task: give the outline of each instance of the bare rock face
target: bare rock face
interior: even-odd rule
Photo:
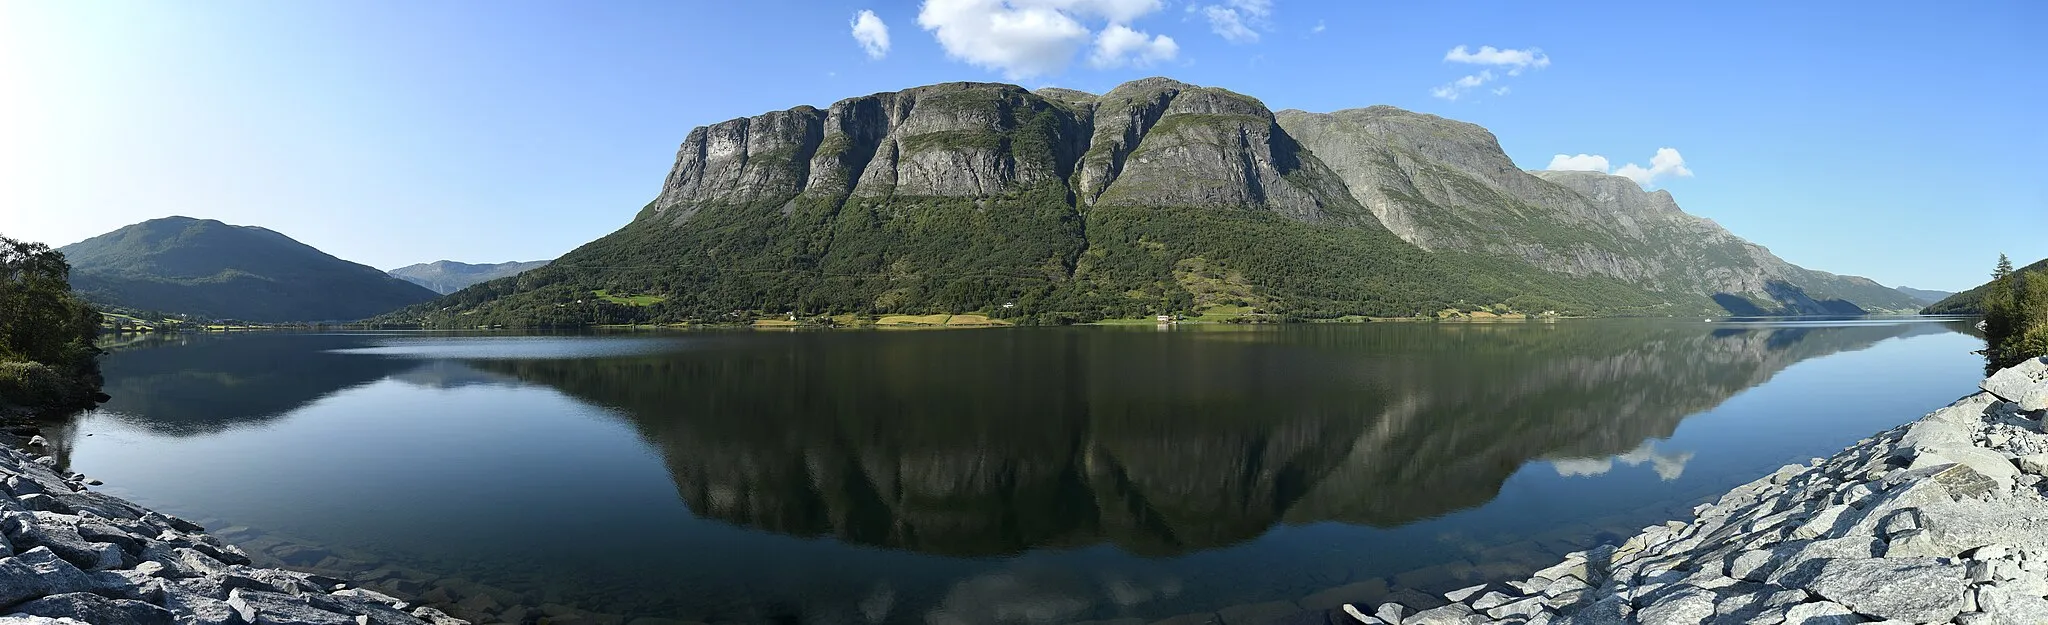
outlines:
[[[1146,79],[1121,86],[1099,99],[1095,142],[1084,158],[1081,180],[1082,195],[1091,203],[1149,206],[1184,206],[1209,208],[1262,207],[1302,221],[1321,221],[1334,216],[1359,214],[1358,208],[1322,163],[1305,154],[1277,124],[1271,112],[1258,100],[1218,88],[1197,87],[1163,79]]]
[[[1667,191],[1646,192],[1630,179],[1595,172],[1522,171],[1505,155],[1494,136],[1480,126],[1384,106],[1325,113],[1282,110],[1277,122],[1339,176],[1353,197],[1399,237],[1424,249],[1475,251],[1511,257],[1560,273],[1608,276],[1654,289],[1716,297],[1734,313],[1862,313],[1868,308],[1910,310],[1912,302],[1875,282],[1802,269],[1702,218],[1684,213]]]

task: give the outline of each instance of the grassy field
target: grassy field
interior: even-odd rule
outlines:
[[[882,317],[874,322],[874,326],[883,327],[988,327],[1013,325],[1007,321],[989,318],[984,315],[970,314],[942,314],[916,316],[908,315],[892,315]]]
[[[640,307],[650,306],[665,301],[666,297],[655,295],[631,295],[613,294],[605,289],[599,289],[592,292],[597,297],[616,304]]]
[[[803,325],[799,322],[781,318],[769,318],[767,319],[757,319],[752,324],[753,327],[798,327]]]

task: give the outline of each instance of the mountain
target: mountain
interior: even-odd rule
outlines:
[[[842,100],[823,110],[806,106],[696,128],[687,136],[658,195],[625,227],[517,278],[490,281],[384,319],[440,326],[491,324],[542,326],[607,322],[745,318],[762,314],[984,312],[1045,323],[1161,313],[1258,310],[1298,317],[1415,315],[1451,308],[1613,315],[1843,313],[1914,308],[1912,300],[1873,281],[1802,269],[1677,208],[1667,192],[1645,193],[1624,177],[1523,172],[1479,126],[1382,107],[1318,114],[1269,110],[1254,97],[1152,77],[1101,94],[981,83],[947,83]]]
[[[490,264],[471,264],[445,260],[429,263],[421,263],[390,270],[389,275],[417,284],[444,295],[483,281],[516,275],[525,271],[546,265],[550,261],[509,262]]]
[[[1988,280],[1986,283],[1962,292],[1956,293],[1932,304],[1921,310],[1922,314],[1982,314],[1982,299],[1990,287]],[[2024,273],[2038,271],[2048,271],[2048,259],[2044,259],[2016,269],[2014,273]]]
[[[1780,259],[1762,247],[1735,236],[1711,220],[1686,214],[1667,191],[1646,192],[1631,179],[1596,172],[1519,170],[1505,154],[1492,134],[1479,126],[1383,105],[1321,114],[1286,109],[1277,115],[1278,124],[1339,174],[1350,193],[1403,240],[1427,250],[1466,250],[1513,258],[1564,274],[1607,276],[1653,290],[1710,297],[1734,314],[1861,314],[1868,309],[1909,310],[1914,301],[1871,280],[1804,269]]]
[[[1954,292],[1913,288],[1899,285],[1896,290],[1924,304],[1931,304],[1952,296]]]
[[[432,299],[436,295],[428,289],[389,276],[373,268],[339,259],[276,232],[255,226],[234,226],[215,221],[178,216],[146,221],[60,248],[72,265],[72,287],[91,300],[115,306],[212,318],[267,322],[357,320]]]

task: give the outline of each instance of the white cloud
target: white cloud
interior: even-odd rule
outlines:
[[[1141,66],[1177,57],[1178,45],[1171,37],[1150,35],[1127,26],[1130,21],[1162,9],[1163,0],[924,0],[918,15],[919,26],[932,33],[949,57],[1003,74],[1008,80],[1019,81],[1033,77],[1054,75],[1064,70],[1080,50],[1095,42],[1089,63],[1100,68]],[[1092,32],[1083,19],[1108,22],[1099,32]],[[1232,0],[1242,2],[1265,0]]]
[[[1001,72],[1012,80],[1059,73],[1090,38],[1089,30],[1067,14],[1047,6],[1014,6],[1003,0],[926,0],[919,13],[918,22],[923,29],[931,32],[950,57],[984,68]]]
[[[1483,46],[1476,52],[1472,52],[1466,45],[1459,45],[1445,54],[1444,61],[1461,63],[1512,67],[1510,75],[1519,75],[1522,68],[1542,68],[1550,65],[1550,59],[1537,48],[1521,49],[1497,49],[1491,46]]]
[[[889,30],[883,20],[870,10],[861,10],[851,22],[851,34],[871,59],[884,59],[890,48]]]
[[[1471,90],[1498,78],[1491,70],[1482,70],[1479,74],[1469,75],[1463,77],[1446,85],[1432,89],[1431,94],[1436,97],[1454,102]]]
[[[1178,45],[1173,39],[1165,35],[1151,36],[1120,24],[1112,24],[1098,33],[1089,63],[1096,68],[1113,68],[1127,65],[1141,67],[1175,58],[1178,53]]]
[[[1094,17],[1106,20],[1112,23],[1124,24],[1160,9],[1163,5],[1161,0],[1011,0],[1010,4],[1022,8],[1047,8],[1078,16]]]
[[[1556,154],[1545,169],[1559,171],[1593,171],[1603,173],[1608,173],[1610,167],[1609,162],[1604,156],[1587,154],[1579,154],[1575,156],[1569,156],[1562,154]]]
[[[1227,0],[1223,3],[1200,6],[1199,11],[1207,19],[1213,32],[1234,44],[1255,43],[1261,38],[1257,28],[1265,28],[1272,11],[1272,0]],[[1193,11],[1199,7],[1191,5],[1188,10]]]
[[[1320,34],[1326,30],[1326,22],[1320,19],[1315,26],[1311,28],[1309,32],[1312,34]]]
[[[1502,74],[1495,74],[1493,68],[1482,70],[1479,74],[1469,75],[1451,83],[1431,89],[1431,96],[1455,102],[1475,88],[1502,77],[1518,77],[1527,69],[1540,69],[1550,65],[1550,58],[1537,48],[1521,49],[1498,49],[1491,46],[1482,46],[1475,52],[1465,45],[1459,45],[1446,53],[1442,60],[1449,62],[1493,66],[1501,69]],[[1501,86],[1490,90],[1495,96],[1504,96],[1512,92],[1509,86]]]
[[[1601,155],[1580,154],[1576,156],[1555,155],[1546,169],[1553,170],[1594,171],[1627,177],[1646,189],[1653,186],[1658,180],[1673,177],[1692,177],[1693,173],[1686,165],[1681,154],[1675,148],[1663,147],[1656,151],[1647,168],[1631,162],[1610,171],[1608,159]]]

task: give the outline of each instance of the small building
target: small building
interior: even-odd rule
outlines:
[[[1162,314],[1157,316],[1157,322],[1162,323],[1172,323],[1174,320],[1173,316],[1167,315]]]

